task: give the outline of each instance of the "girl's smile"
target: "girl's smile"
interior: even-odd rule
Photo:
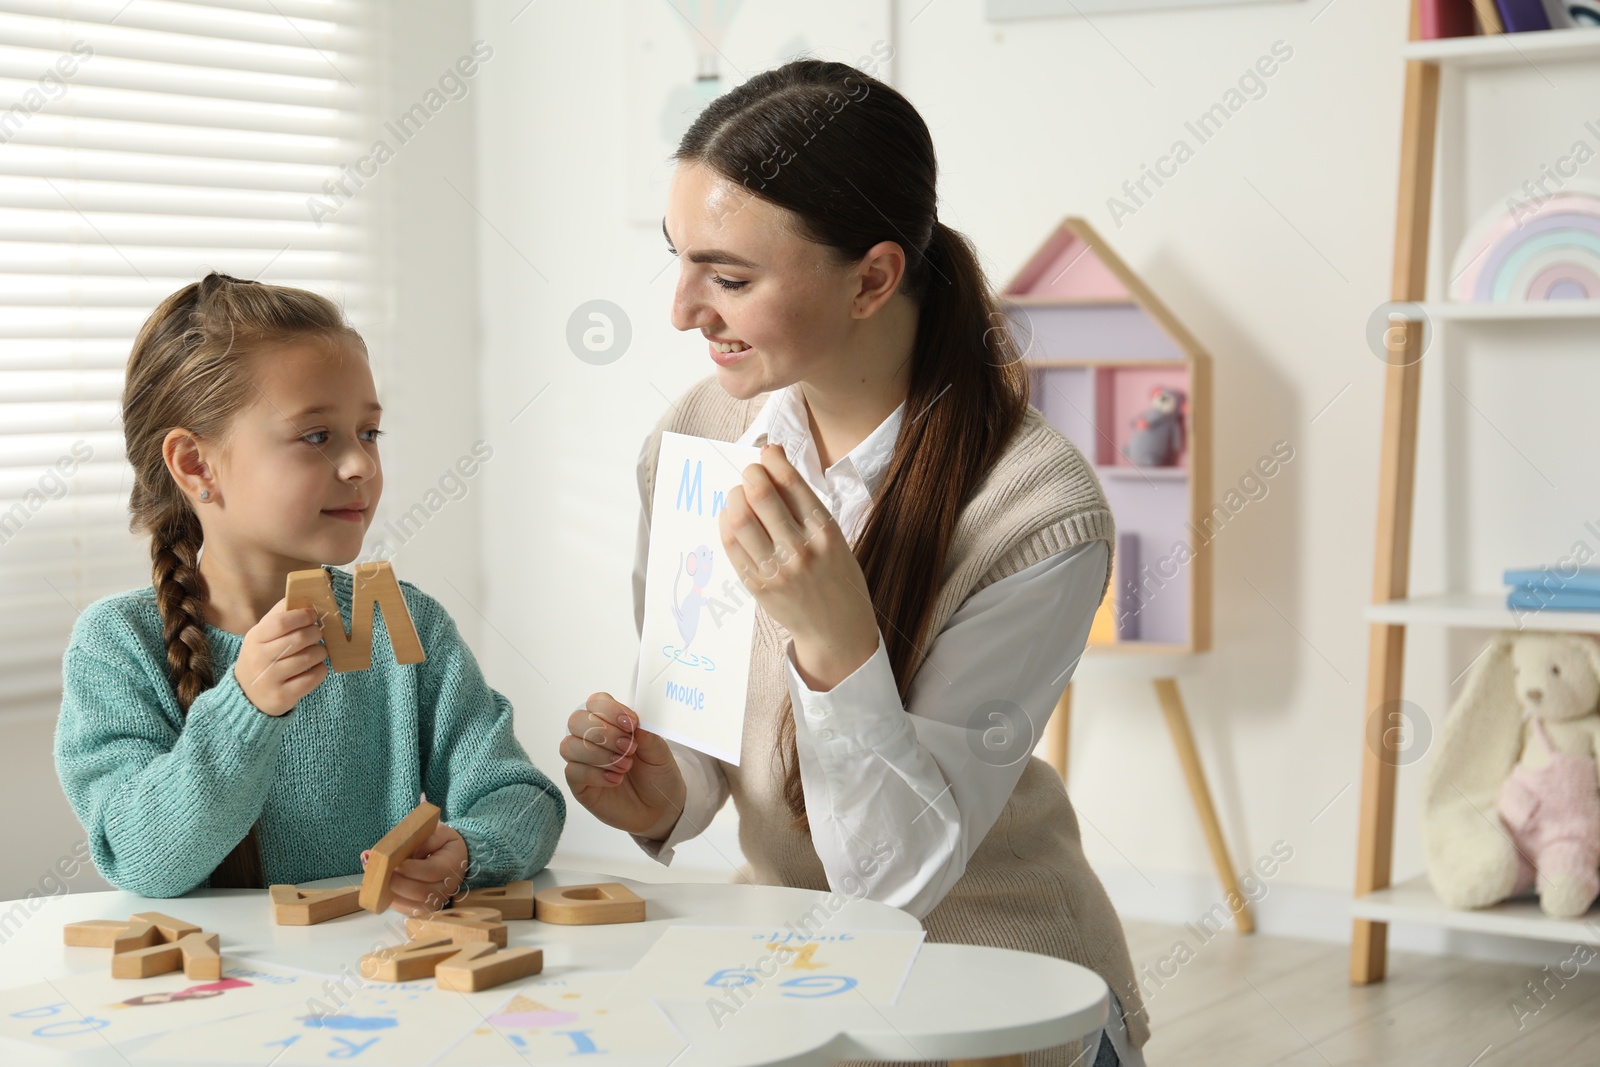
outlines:
[[[367,506],[363,501],[358,503],[335,509],[324,509],[322,514],[341,521],[354,522],[360,523],[364,520]]]

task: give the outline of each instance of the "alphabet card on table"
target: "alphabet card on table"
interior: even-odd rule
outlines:
[[[503,998],[504,992],[461,994],[439,990],[434,981],[362,984],[351,976],[343,980],[327,977],[296,1001],[222,1023],[171,1032],[132,1056],[135,1064],[221,1064],[272,1067],[348,1061],[398,1067],[424,1067],[482,1019]]]
[[[717,520],[731,490],[741,485],[743,468],[759,460],[759,449],[668,432],[662,435],[651,514],[640,653],[634,707],[646,729],[730,763],[739,764],[750,655],[754,637],[755,601],[724,556]]]
[[[735,1009],[745,1001],[800,1004],[835,1000],[891,1006],[897,999],[924,938],[924,930],[896,931],[850,930],[809,932],[790,925],[783,928],[749,927],[670,926],[635,965],[628,980],[636,994],[675,999],[704,998],[713,1006],[720,1000]]]
[[[246,1013],[305,1000],[318,994],[321,976],[255,961],[229,958],[224,961],[219,980],[193,980],[178,971],[142,980],[112,978],[108,969],[0,991],[0,1036],[66,1053],[86,1053],[111,1047],[121,1052],[126,1043],[168,1031],[199,1027]],[[1,1053],[0,1062],[11,1062]]]
[[[576,972],[563,976],[546,976],[527,984],[437,1060],[432,1067],[485,1067],[492,1064],[524,1064],[592,1056],[583,1062],[665,1067],[678,1058],[686,1043],[659,1008],[646,998],[626,995],[621,983],[627,972]]]

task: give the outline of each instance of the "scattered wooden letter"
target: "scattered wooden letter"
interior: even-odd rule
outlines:
[[[542,949],[529,947],[507,948],[507,928],[500,920],[500,912],[486,906],[441,911],[407,920],[407,932],[411,940],[403,945],[362,956],[359,973],[366,979],[389,982],[413,981],[433,974],[439,988],[468,992],[484,990],[518,978],[540,973],[542,966]]]
[[[380,913],[388,908],[393,899],[390,881],[395,867],[409,858],[437,827],[441,810],[433,804],[423,801],[371,848],[359,895],[360,906],[374,913]]]
[[[197,927],[169,940],[167,930],[161,930],[163,941],[153,945],[115,954],[112,958],[112,977],[117,978],[147,978],[177,970],[181,966],[187,978],[217,980],[221,977],[218,935],[199,932]]]
[[[134,913],[132,919],[153,925],[165,941],[174,942],[189,934],[202,932],[200,926],[156,912]]]
[[[159,931],[152,924],[135,919],[122,933],[115,937],[110,946],[114,955],[128,952],[162,943],[164,939]]]
[[[589,925],[643,921],[646,917],[645,901],[620,883],[598,883],[600,884],[553,887],[535,894],[536,918],[544,922],[567,925]]]
[[[482,942],[505,948],[508,942],[508,929],[500,920],[500,912],[490,908],[457,908],[407,920],[407,931],[410,938],[447,937],[458,943]]]
[[[64,943],[69,945],[112,948],[111,973],[113,978],[147,978],[177,970],[181,966],[186,976],[192,979],[218,980],[221,976],[221,960],[218,935],[205,933],[196,925],[156,912],[138,913],[127,921],[92,920],[64,925]]]
[[[136,919],[129,922],[125,930],[113,939],[110,946],[114,955],[162,943],[163,939],[159,931],[151,924]]]
[[[489,953],[459,954],[437,965],[435,969],[437,988],[465,992],[476,992],[495,987],[510,981],[538,974],[542,971],[542,949],[534,947],[518,947]]]
[[[354,569],[350,631],[346,632],[341,611],[333,594],[329,574],[323,568],[291,572],[286,581],[287,608],[313,608],[322,623],[328,658],[334,672],[365,670],[371,667],[374,603],[381,612],[397,664],[420,663],[426,658],[414,623],[391,565],[386,560],[358,563]]]
[[[98,947],[113,947],[114,943],[133,926],[146,924],[136,924],[132,921],[102,920],[89,920],[64,925],[64,944],[71,946]]]
[[[432,976],[437,963],[456,954],[463,947],[447,937],[434,936],[412,940],[399,946],[364,955],[360,961],[359,970],[362,977],[372,980],[397,983],[412,981]],[[484,943],[485,948],[494,948]]]
[[[533,882],[529,880],[515,881],[498,887],[481,887],[468,890],[455,898],[458,903],[476,907],[492,908],[499,912],[502,919],[532,919],[534,915],[534,903]]]
[[[467,992],[481,991],[520,978],[540,973],[542,969],[542,949],[531,947],[504,949],[485,941],[452,941],[444,937],[417,938],[399,947],[369,954],[361,958],[360,973],[365,979],[388,982],[414,981],[433,975],[439,988]]]
[[[185,936],[176,943],[182,952],[184,974],[189,978],[216,981],[221,979],[221,960],[218,934],[193,933]]]
[[[317,890],[302,890],[292,885],[273,885],[269,890],[275,924],[293,926],[313,925],[361,910],[360,896],[361,885]]]

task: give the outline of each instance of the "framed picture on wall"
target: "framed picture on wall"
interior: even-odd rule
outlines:
[[[626,7],[626,130],[629,158],[625,183],[625,217],[631,222],[659,226],[672,169],[669,157],[684,132],[708,102],[755,74],[803,55],[852,64],[884,82],[893,84],[890,0],[812,0],[804,6],[751,3],[738,0],[630,0]]]

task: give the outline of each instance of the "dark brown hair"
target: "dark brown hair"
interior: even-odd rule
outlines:
[[[902,289],[920,308],[905,413],[879,496],[854,549],[862,567],[902,700],[928,640],[935,595],[959,514],[1019,426],[1027,408],[1027,378],[973,250],[965,237],[936,219],[936,158],[928,128],[911,104],[893,88],[846,64],[804,58],[756,75],[706,106],[685,134],[673,158],[707,166],[757,196],[791,212],[801,236],[836,250],[840,263],[857,262],[875,243],[898,242],[908,259]],[[786,801],[797,828],[807,826],[791,706],[783,713],[777,745]]]
[[[136,337],[127,367],[122,407],[126,455],[136,477],[130,497],[131,530],[149,534],[153,583],[164,632],[167,671],[184,715],[197,697],[215,683],[204,626],[207,588],[198,566],[203,537],[198,515],[165,466],[164,441],[171,429],[184,427],[202,439],[224,440],[234,417],[248,404],[254,373],[248,357],[270,345],[303,340],[351,340],[363,354],[366,348],[332,300],[304,290],[242,280],[214,272],[167,297],[151,314]],[[264,887],[258,830],[253,826],[210,876],[212,887]]]

